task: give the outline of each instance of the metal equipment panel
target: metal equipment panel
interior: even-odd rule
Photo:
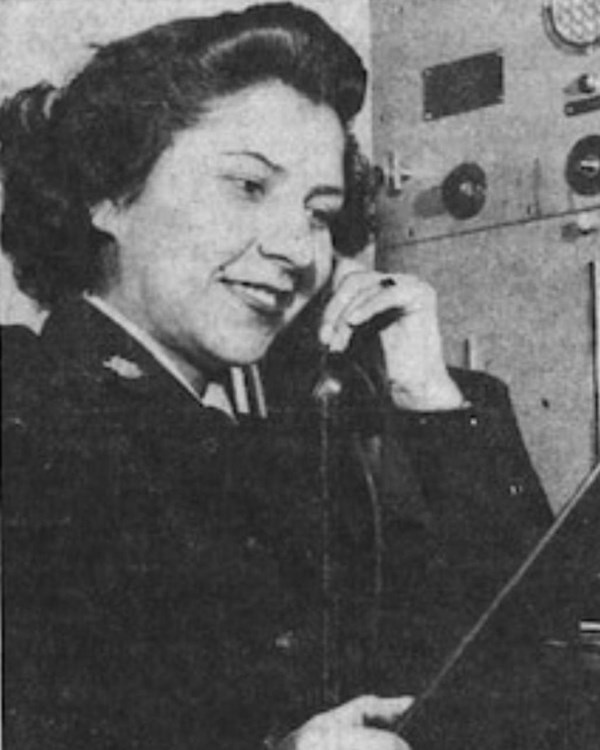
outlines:
[[[600,263],[600,49],[595,42],[595,29],[600,29],[600,0],[572,0],[582,12],[577,39],[589,42],[584,50],[559,43],[548,25],[548,2],[540,0],[396,0],[372,3],[374,90],[374,152],[384,180],[379,198],[378,264],[384,269],[406,269],[429,278],[437,288],[451,362],[469,362],[509,381],[533,458],[556,508],[597,458],[598,423],[593,419],[598,383],[594,380],[592,262]]]

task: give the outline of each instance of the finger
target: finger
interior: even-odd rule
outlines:
[[[397,735],[391,732],[363,727],[344,728],[316,739],[311,744],[314,750],[409,750],[408,745]]]
[[[355,259],[351,258],[337,256],[335,266],[333,273],[333,282],[334,290],[341,282],[345,277],[355,272],[360,272],[371,271],[372,269],[366,266]]]
[[[393,295],[382,294],[360,300],[348,310],[345,320],[345,324],[352,332],[357,328],[369,322],[376,324],[375,331],[381,330],[402,317],[415,312],[415,308],[398,302],[397,297]],[[340,325],[333,334],[330,344],[331,348],[335,350],[336,338]]]
[[[396,277],[377,273],[363,271],[346,277],[324,311],[322,325],[320,333],[321,342],[326,345],[331,345],[333,338],[338,338],[337,347],[338,351],[346,347],[340,343],[342,338],[346,341],[352,336],[352,322],[349,322],[350,313],[355,308],[385,292],[391,296],[396,293]]]
[[[436,303],[436,296],[433,288],[416,277],[408,274],[385,275],[380,273],[363,271],[346,276],[324,313],[324,324],[321,331],[321,341],[336,351],[342,351],[347,345],[352,335],[353,328],[365,322],[369,317],[360,313],[359,308],[376,298],[381,300],[381,305],[372,314],[383,312],[386,308],[402,310],[407,314],[429,307],[435,313]]]
[[[332,731],[312,727],[307,731],[300,731],[288,736],[278,746],[278,750],[410,750],[409,746],[398,736],[390,732],[366,728],[348,727]]]
[[[363,321],[359,315],[355,322],[353,318],[355,310],[368,309],[369,304],[376,304],[375,301],[381,293],[381,288],[378,284],[362,290],[353,298],[340,313],[338,317],[324,333],[326,340],[321,342],[326,344],[332,352],[342,352],[347,348],[356,329]],[[398,314],[401,310],[396,306],[394,311]],[[391,303],[385,307],[392,307]]]
[[[388,309],[396,308],[401,310],[407,315],[425,309],[435,310],[435,293],[431,287],[418,280],[406,277],[397,281],[394,286],[380,286],[377,295],[364,296],[353,301],[344,313],[348,324],[352,326],[361,325],[371,317]]]
[[[377,294],[380,289],[379,284],[379,274],[362,270],[347,274],[341,283],[336,286],[334,293],[323,313],[320,335],[321,342],[328,345],[336,329],[344,320],[344,312],[354,301],[363,297]]]
[[[333,294],[327,309],[324,313],[324,319],[327,321],[338,316],[340,311],[351,298],[363,288],[376,287],[381,275],[352,258],[337,258],[332,280],[332,286]]]
[[[357,726],[363,726],[366,719],[377,719],[387,722],[392,721],[402,715],[410,706],[414,699],[408,696],[386,698],[370,695],[365,695],[354,699],[336,708],[324,715],[332,718],[342,723]]]
[[[341,313],[327,343],[331,351],[340,352],[346,349],[356,328],[370,321],[377,322],[377,330],[386,328],[400,317],[409,315],[424,310],[430,310],[435,317],[436,298],[434,290],[430,287],[414,277],[405,276],[397,277],[380,277],[375,293],[364,292],[360,295],[356,295]],[[395,283],[391,286],[383,286],[380,281],[392,278]]]
[[[329,339],[328,346],[332,352],[340,352],[345,350],[349,344],[353,334],[358,327],[370,321],[376,324],[375,331],[385,328],[395,321],[405,313],[405,305],[399,303],[396,294],[380,293],[365,295],[353,301],[341,315]]]

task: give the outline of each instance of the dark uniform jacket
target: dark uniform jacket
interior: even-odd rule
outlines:
[[[488,376],[454,372],[471,407],[429,415],[396,411],[366,376],[363,391],[352,385],[328,414],[302,389],[315,358],[296,380],[292,369],[302,366],[303,348],[275,350],[265,372],[272,413],[270,420],[243,419],[237,424],[217,409],[202,406],[129,335],[85,301],[73,301],[52,313],[39,338],[21,328],[7,329],[4,341],[3,490],[5,746],[21,750],[256,748],[290,730],[329,703],[367,691],[395,694],[418,693],[550,521],[550,512],[522,444],[504,385]]]

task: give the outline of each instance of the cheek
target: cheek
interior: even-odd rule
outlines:
[[[240,236],[245,230],[239,219],[228,215],[222,201],[208,199],[204,196],[194,201],[183,198],[179,204],[174,205],[170,203],[154,204],[148,209],[139,229],[140,234],[147,243],[159,244],[171,254],[193,254],[196,247],[213,255],[226,254],[239,243]]]
[[[330,278],[333,268],[334,251],[330,242],[323,244],[319,249],[313,268],[313,272],[310,283],[304,288],[303,293],[299,295],[298,300],[290,312],[289,321],[295,318],[299,313],[322,289]]]
[[[331,275],[334,263],[334,252],[331,238],[328,236],[323,240],[318,249],[315,259],[315,287],[313,295],[320,291]]]
[[[182,292],[201,288],[213,278],[220,268],[239,253],[239,240],[231,230],[212,225],[208,222],[200,222],[188,219],[164,225],[154,236],[153,267],[152,273],[157,284],[167,286],[177,285]]]

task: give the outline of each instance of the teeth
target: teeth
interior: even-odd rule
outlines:
[[[263,288],[245,286],[245,291],[250,295],[259,301],[266,305],[271,307],[275,307],[277,303],[277,298],[276,294]]]
[[[247,282],[226,281],[227,284],[248,302],[262,309],[270,311],[278,310],[288,295],[288,292],[281,292],[263,285],[257,285]]]

